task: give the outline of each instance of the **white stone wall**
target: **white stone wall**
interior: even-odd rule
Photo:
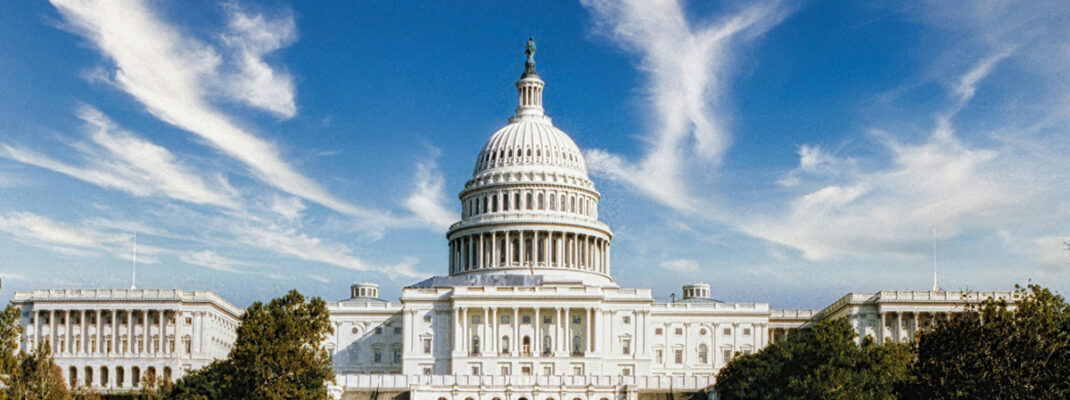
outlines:
[[[86,387],[99,391],[117,391],[130,390],[149,372],[160,378],[178,379],[187,372],[199,368],[216,359],[225,357],[234,343],[240,310],[211,293],[174,290],[40,290],[32,292],[17,292],[13,301],[22,308],[21,322],[23,329],[19,347],[32,351],[36,343],[47,341],[68,385]]]

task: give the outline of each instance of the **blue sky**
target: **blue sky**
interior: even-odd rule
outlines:
[[[128,287],[136,232],[139,287],[211,290],[241,306],[293,289],[332,300],[344,297],[351,282],[379,281],[385,298],[396,298],[403,286],[446,270],[445,228],[459,216],[457,197],[485,140],[511,116],[526,38],[535,36],[548,115],[585,150],[591,174],[603,196],[600,215],[614,230],[614,277],[621,286],[651,288],[659,299],[695,280],[711,283],[715,299],[820,308],[846,292],[888,289],[925,290],[931,285],[933,233],[942,288],[993,291],[1032,281],[1065,293],[1070,287],[1070,172],[1070,7],[1054,1],[925,2],[679,2],[669,1],[493,2],[199,2],[54,0],[50,3],[0,3],[0,271],[7,299],[15,289]]]

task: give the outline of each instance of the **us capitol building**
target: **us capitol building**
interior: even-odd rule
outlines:
[[[381,300],[376,283],[353,284],[349,299],[328,304],[334,331],[323,345],[331,356],[337,378],[330,388],[334,398],[353,399],[384,395],[421,400],[618,400],[646,398],[658,393],[708,391],[718,371],[734,357],[756,351],[813,322],[831,318],[849,318],[859,334],[889,341],[908,341],[929,323],[990,296],[1011,298],[1009,293],[929,291],[886,291],[848,294],[823,310],[776,310],[763,303],[727,303],[712,299],[708,283],[684,284],[679,301],[657,303],[649,289],[623,288],[614,283],[611,266],[612,230],[597,217],[600,195],[588,175],[583,153],[568,135],[554,126],[544,111],[542,97],[545,84],[536,73],[533,42],[529,41],[524,72],[516,84],[519,105],[507,125],[493,134],[476,158],[474,173],[460,192],[462,218],[448,229],[448,275],[433,277],[404,288],[398,302]],[[146,373],[172,380],[227,354],[235,340],[235,330],[242,310],[209,292],[173,290],[39,290],[15,293],[14,302],[22,308],[23,349],[48,340],[69,384],[107,392],[135,389]]]

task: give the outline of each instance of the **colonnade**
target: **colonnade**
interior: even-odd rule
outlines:
[[[598,217],[597,208],[598,199],[594,196],[585,192],[560,189],[517,189],[513,190],[501,190],[466,196],[462,201],[462,218],[491,213],[529,211],[551,212],[575,214],[595,219]]]
[[[205,311],[196,311],[183,314],[180,310],[170,309],[54,309],[36,311],[32,322],[34,330],[27,335],[26,347],[32,352],[37,343],[47,340],[56,358],[100,356],[115,353],[142,356],[166,356],[178,353],[186,354],[204,352],[204,325]],[[178,316],[191,314],[192,328],[188,338],[191,342],[188,350],[178,348],[177,337],[183,322]],[[47,332],[41,321],[42,317],[47,317]],[[154,316],[156,321],[150,321]]]
[[[880,323],[876,332],[881,341],[890,340],[898,342],[908,340],[913,340],[916,336],[919,329],[931,327],[934,320],[941,319],[946,320],[950,318],[953,312],[947,311],[891,311],[879,313]],[[927,315],[927,318],[921,318]]]
[[[584,270],[609,275],[610,255],[610,241],[600,236],[569,232],[534,230],[522,230],[518,231],[494,231],[477,233],[458,237],[450,241],[450,270],[453,275],[467,271],[497,268],[524,267],[551,267]]]
[[[547,357],[568,355],[581,356],[596,352],[600,346],[595,327],[600,323],[600,312],[594,307],[500,307],[483,306],[476,307],[460,306],[453,309],[453,351],[455,356],[460,356]],[[521,329],[522,325],[530,325],[532,329]],[[523,317],[530,317],[530,322],[524,322]],[[508,317],[508,321],[503,323],[504,317]],[[474,321],[473,317],[478,317],[478,321]]]

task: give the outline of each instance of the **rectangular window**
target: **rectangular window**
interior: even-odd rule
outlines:
[[[723,331],[723,335],[726,336],[730,336],[731,334],[731,328],[724,328]]]
[[[381,334],[382,332],[382,327],[376,327],[374,331],[375,334]]]
[[[683,350],[681,349],[678,349],[674,350],[674,362],[677,364],[682,364],[683,362]]]
[[[553,367],[549,365],[545,365],[543,368],[543,374],[548,376],[553,375]]]
[[[661,328],[656,328],[655,331],[655,335],[659,335],[657,336],[663,335],[663,329]]]
[[[394,349],[393,352],[393,363],[395,364],[399,364],[401,363],[402,355],[401,349]]]
[[[510,370],[508,365],[502,365],[501,368],[501,375],[504,376],[509,376],[510,374]]]
[[[630,348],[631,340],[629,339],[624,339],[622,342],[622,354],[626,355],[630,355]]]
[[[402,332],[402,328],[400,327],[394,327],[394,334],[401,334]]]
[[[624,316],[623,319],[623,323],[626,324],[630,324],[631,320],[630,316]]]
[[[626,368],[622,368],[622,370],[621,374],[624,376],[630,376],[632,375],[631,368],[625,367]]]
[[[501,318],[501,322],[504,323],[509,323],[510,321],[510,316],[506,315],[503,315]]]
[[[579,316],[574,316],[573,318],[573,322],[574,324],[578,324],[582,322],[581,317]]]
[[[657,364],[662,364],[664,363],[664,359],[663,350],[659,349],[658,349],[656,350],[655,351],[655,359]]]
[[[583,366],[581,365],[574,365],[573,368],[573,375],[580,376],[584,375],[583,370]]]
[[[723,358],[726,363],[732,359],[732,350],[728,349],[724,349],[726,350],[723,350]]]
[[[424,354],[430,354],[432,349],[432,342],[430,338],[424,338],[423,341],[423,348]]]
[[[380,363],[382,360],[382,353],[380,349],[374,349],[373,352],[373,362]]]
[[[525,324],[531,324],[531,316],[522,316],[522,323]]]
[[[188,325],[192,325],[192,317],[186,317],[185,320],[185,324]]]
[[[472,316],[471,320],[473,324],[479,324],[481,320],[480,317],[481,316],[475,315],[477,316]]]
[[[423,375],[428,376],[432,374],[432,368],[428,367],[424,367],[423,370]]]
[[[681,336],[683,333],[683,329],[681,328],[675,328],[674,334],[678,336]]]
[[[543,323],[548,324],[552,323],[552,318],[550,317],[544,317],[543,322]]]
[[[521,369],[521,375],[528,376],[530,376],[532,372],[530,366],[522,366]]]
[[[426,315],[423,318],[425,322],[431,322],[432,318],[430,314]]]
[[[751,329],[749,328],[744,328],[743,331],[743,335],[748,336],[751,334]]]
[[[472,365],[471,367],[472,375],[477,375],[475,376],[481,375],[480,366],[478,365]]]

